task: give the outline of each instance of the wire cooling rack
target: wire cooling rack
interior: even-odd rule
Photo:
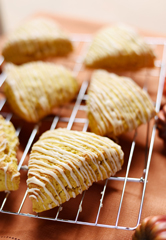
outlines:
[[[26,181],[25,179],[21,179],[21,184],[25,185],[19,197],[19,203],[12,211],[9,206],[10,204],[10,196],[15,193],[7,192],[2,194],[0,205],[0,212],[6,214],[10,214],[49,220],[63,222],[85,225],[126,230],[134,230],[140,222],[141,215],[143,206],[148,175],[153,148],[156,130],[156,126],[154,123],[150,136],[148,123],[145,143],[145,164],[139,177],[129,177],[129,174],[136,144],[137,130],[134,133],[132,138],[128,157],[128,161],[124,175],[117,174],[115,177],[111,177],[93,189],[93,186],[75,199],[71,199],[70,201],[76,201],[76,204],[71,203],[77,208],[74,210],[74,214],[67,214],[67,218],[59,215],[65,211],[65,204],[49,211],[48,216],[44,214],[35,214],[26,208],[26,202],[30,200],[27,196]],[[1,114],[8,120],[10,120],[15,123],[16,132],[21,140],[21,134],[25,135],[28,130],[28,136],[24,142],[22,149],[20,150],[18,170],[27,174],[28,169],[27,164],[30,150],[32,145],[42,132],[40,130],[43,123],[47,125],[42,131],[50,129],[54,129],[59,127],[67,127],[67,129],[76,129],[82,131],[88,131],[88,121],[86,118],[86,107],[85,102],[87,98],[86,92],[88,87],[90,77],[90,73],[83,65],[83,60],[91,40],[91,35],[81,34],[73,34],[72,37],[73,44],[75,45],[75,54],[70,56],[68,60],[62,58],[58,59],[58,63],[60,63],[71,69],[75,75],[79,79],[82,84],[78,96],[74,102],[56,110],[55,115],[47,117],[41,122],[35,125],[30,125],[30,131],[27,125],[5,108],[6,100],[1,90],[0,107]],[[144,78],[142,87],[148,91],[147,86],[147,78],[155,78],[158,83],[158,89],[156,89],[156,97],[154,100],[157,113],[160,108],[161,101],[165,77],[166,67],[166,39],[160,38],[146,38],[146,41],[154,47],[159,54],[155,63],[155,68],[152,70],[143,70],[143,72],[137,72],[137,74]],[[140,194],[139,204],[137,214],[137,218],[135,221],[134,226],[129,226],[125,224],[120,224],[119,221],[126,190],[126,185],[129,182],[139,185],[138,190]],[[116,209],[116,215],[114,219],[108,222],[104,220],[105,221],[100,222],[100,217],[103,211],[107,212],[108,211],[105,205],[105,199],[110,193],[106,194],[110,182],[113,181],[120,182],[120,192],[118,209]],[[87,201],[85,199],[85,194],[89,195],[93,198],[94,191],[99,188],[97,198],[95,194],[94,206],[96,214],[94,219],[81,217],[80,216],[86,207]],[[3,85],[6,77],[3,71],[0,75],[0,85]],[[135,73],[128,72],[124,74],[134,78]],[[3,58],[0,56],[0,66],[3,62]],[[113,204],[111,200],[108,204]],[[24,132],[24,126],[26,130]]]

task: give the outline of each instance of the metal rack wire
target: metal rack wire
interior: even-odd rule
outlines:
[[[137,131],[136,129],[132,140],[131,145],[126,172],[125,176],[111,177],[105,181],[102,189],[95,221],[91,222],[87,221],[80,221],[79,218],[81,211],[83,211],[83,204],[86,192],[86,191],[82,194],[75,217],[75,219],[64,219],[59,216],[62,209],[62,206],[59,207],[54,217],[47,217],[23,212],[22,210],[25,202],[27,198],[27,190],[26,190],[19,207],[17,211],[10,211],[5,209],[5,205],[11,193],[7,191],[0,206],[0,212],[6,214],[10,214],[23,216],[49,220],[63,222],[85,225],[109,228],[113,228],[125,230],[132,230],[136,228],[140,221],[143,206],[148,175],[154,142],[156,130],[156,125],[153,126],[151,137],[149,137],[149,128],[149,124],[147,124],[147,135],[145,151],[145,166],[142,170],[142,175],[138,178],[129,177],[130,166],[132,161],[136,143]],[[119,224],[119,219],[122,207],[127,182],[132,182],[142,184],[142,187],[138,215],[136,225],[133,227],[127,226],[123,226]],[[109,181],[121,181],[123,184],[117,215],[115,220],[115,224],[99,223],[99,217],[101,212],[101,208],[104,212],[104,199],[107,187]],[[78,111],[85,111],[87,107],[83,103],[87,98],[86,92],[88,87],[88,81],[83,81],[78,95],[75,102],[74,106],[71,107],[70,105],[67,107],[72,108],[70,116],[68,117],[55,116],[54,118],[50,118],[51,124],[50,129],[55,129],[60,121],[67,124],[67,129],[72,129],[74,123],[81,124],[82,128],[82,131],[87,131],[88,127],[88,121],[86,117],[82,118],[78,118],[77,115]],[[157,93],[156,104],[155,104],[157,113],[160,108],[162,94],[165,77],[166,67],[166,40],[161,38],[146,38],[148,43],[157,46],[162,46],[162,58],[156,62],[156,67],[160,68],[158,79],[159,77],[159,83]],[[78,34],[77,36],[76,34],[72,36],[72,40],[77,48],[81,42],[82,45],[78,55],[74,60],[74,66],[72,70],[77,77],[83,67],[82,63],[88,46],[91,41],[91,36],[83,34],[83,35]],[[18,170],[28,170],[27,166],[24,162],[27,155],[34,141],[40,126],[40,122],[33,127],[33,128],[24,150],[18,166]],[[11,120],[13,116],[14,117],[12,113],[8,112],[3,112],[2,110],[6,102],[6,98],[1,98],[0,103],[0,109],[1,113],[5,116],[7,120]],[[5,82],[6,76],[2,73],[0,76],[0,86]],[[20,125],[16,130],[18,137],[23,128]],[[3,58],[0,59],[0,64],[4,63],[3,62]],[[148,145],[149,138],[150,138],[150,145]],[[147,85],[144,85],[145,90]],[[88,191],[91,192],[90,188]]]

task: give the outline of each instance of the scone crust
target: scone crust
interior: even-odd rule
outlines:
[[[130,27],[126,25],[121,24],[110,27],[106,27],[102,29],[98,32],[94,38],[88,51],[84,62],[86,66],[96,68],[122,69],[135,70],[144,67],[153,67],[154,65],[155,55],[152,49],[145,41],[135,30]]]
[[[117,74],[110,73],[104,70],[98,70],[94,71],[88,91],[87,110],[87,114],[89,121],[89,126],[91,131],[97,134],[104,136],[109,136],[115,138],[121,134],[131,130],[135,129],[140,125],[147,122],[154,117],[156,113],[152,102],[148,94],[143,90],[130,78],[116,75]]]
[[[65,129],[57,129],[45,132],[33,146],[30,156],[29,165],[28,178],[27,182],[28,186],[28,192],[33,204],[33,211],[40,212],[50,209],[59,205],[73,197],[75,197],[91,186],[93,182],[105,179],[113,175],[120,170],[123,163],[124,154],[119,145],[107,138],[98,136],[96,134],[76,131],[72,131]]]
[[[28,63],[18,66],[11,64],[7,64],[4,70],[5,70],[7,77],[5,82],[4,91],[8,102],[13,112],[22,118],[29,122],[37,122],[44,117],[52,113],[52,109],[60,106],[74,99],[78,91],[79,86],[77,80],[73,76],[71,72],[64,67],[60,65],[56,65],[52,63],[38,61],[34,62]]]
[[[2,54],[7,62],[11,62],[17,64],[21,64],[27,62],[38,60],[48,57],[55,56],[60,56],[65,55],[69,53],[73,50],[72,44],[67,34],[61,28],[57,23],[50,19],[40,18],[36,18],[38,19],[33,19],[22,25],[11,34],[8,38],[4,45],[2,50]]]
[[[11,122],[5,120],[0,114],[0,191],[10,190],[9,191],[17,190],[19,186],[20,178],[20,174],[17,169],[17,163],[16,152],[18,147],[19,141],[17,136],[16,135],[15,130]]]

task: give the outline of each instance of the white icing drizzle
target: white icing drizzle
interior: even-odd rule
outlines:
[[[33,147],[34,152],[35,150],[41,152],[42,154],[46,154],[47,157],[48,155],[52,154],[50,155],[54,157],[52,158],[54,163],[56,163],[55,161],[58,161],[57,164],[58,164],[59,160],[60,157],[62,161],[64,159],[65,161],[62,163],[70,163],[70,165],[72,165],[79,175],[80,175],[83,181],[85,176],[83,172],[83,176],[84,175],[83,177],[74,165],[73,165],[72,161],[68,160],[72,157],[66,156],[61,152],[62,153],[58,153],[58,148],[54,147],[54,150],[50,144],[50,148],[47,143],[47,146],[42,143],[40,143],[41,147],[36,145],[36,143]],[[79,161],[74,161],[74,162],[80,169],[81,165]],[[79,159],[79,160],[83,161],[83,158],[81,157],[77,159]],[[35,155],[34,157],[37,158],[39,158]],[[29,161],[29,164],[31,164],[31,161]],[[50,159],[51,158],[47,159],[50,160]],[[32,157],[33,159],[33,154]],[[53,155],[52,153],[53,151]]]
[[[50,185],[53,189],[55,193],[58,197],[59,199],[60,204],[61,202],[61,198],[60,198],[58,193],[53,185],[46,177],[43,177],[39,174],[43,171],[40,171],[40,173],[37,173],[38,169],[35,169],[35,171],[31,171],[29,174],[31,174],[35,176],[40,179],[45,180],[43,181],[49,182]],[[32,190],[31,188],[31,192],[34,192]],[[40,193],[36,194],[39,195],[39,194]]]
[[[51,63],[46,63],[40,61],[24,64],[21,66],[16,66],[11,64],[8,66],[7,64],[6,71],[7,76],[6,83],[6,91],[5,93],[8,101],[11,106],[15,103],[16,108],[13,108],[17,115],[28,121],[35,122],[39,121],[41,118],[51,113],[53,108],[59,106],[64,103],[69,101],[74,98],[76,94],[78,89],[78,85],[76,79],[73,77],[71,72],[64,67],[60,65],[56,65]],[[10,96],[8,92],[12,91],[13,95],[12,102]],[[59,94],[59,91],[62,91],[62,94]],[[47,78],[47,81],[44,80]]]
[[[5,167],[1,168],[4,170],[5,178],[5,184],[6,190],[8,190],[7,181],[7,174],[6,174],[9,164],[8,162]]]
[[[14,174],[13,174],[11,178],[12,182],[14,178],[20,176],[20,173],[18,172]]]
[[[29,174],[35,175],[45,180],[46,178],[41,177],[40,174],[35,173],[37,172],[41,173],[45,174],[44,173],[53,177],[56,181],[61,187],[64,191],[64,192],[66,195],[66,197],[67,201],[70,197],[63,184],[58,177],[57,174],[56,174],[52,171],[49,170],[45,168],[42,168],[40,165],[39,169],[37,165],[33,165],[33,168],[29,170]],[[54,187],[53,188],[56,193],[56,195],[58,195],[59,196]],[[69,183],[71,188],[72,188],[71,184]],[[51,184],[50,184],[51,186],[53,185]]]
[[[101,87],[103,90],[103,95],[106,94],[110,97],[107,97],[104,110],[105,109],[102,116],[107,116],[107,119],[110,121],[113,126],[115,126],[114,134],[118,134],[119,131],[123,131],[123,127],[122,125],[124,117],[129,129],[133,129],[136,125],[136,119],[132,116],[134,111],[130,108],[130,104],[127,103],[128,100],[126,96],[126,93],[123,93],[122,88],[123,88],[122,84],[122,82],[120,86],[118,83],[116,85],[110,81],[109,80],[109,84],[106,83],[106,86],[101,86],[104,85],[100,82],[98,82],[99,85],[97,86],[98,90],[98,92]],[[101,104],[100,111],[102,111],[103,107]],[[109,88],[111,88],[111,93],[113,94],[110,94]],[[129,89],[128,88],[127,93],[129,92]],[[113,75],[114,82],[116,79],[115,80]],[[122,114],[122,110],[123,112],[123,117]],[[124,111],[121,109],[125,109]],[[119,79],[116,80],[119,81]],[[100,101],[101,100],[97,101],[100,102]],[[134,127],[133,125],[134,122]],[[116,108],[115,106],[116,104]],[[114,114],[115,112],[115,116]]]
[[[155,115],[155,111],[151,100],[147,93],[144,92],[132,79],[125,77],[120,77],[115,74],[111,74],[103,70],[98,70],[94,72],[88,93],[89,97],[87,102],[89,114],[93,115],[96,122],[95,125],[99,126],[99,130],[102,136],[111,133],[114,137],[128,130],[132,130],[138,127],[141,123],[145,123],[147,121]],[[91,126],[91,127],[93,131],[93,126]]]
[[[51,210],[52,206],[51,203],[50,205],[49,203],[48,206]]]
[[[35,188],[32,189],[27,189],[28,192],[32,192],[33,193],[29,195],[31,196],[32,194],[34,196],[35,195],[37,202],[38,200],[39,198],[43,203],[44,205],[44,200],[42,200],[47,198],[47,196],[43,194],[40,190],[41,189]]]
[[[114,175],[121,167],[123,160],[123,153],[120,147],[112,141],[106,138],[98,136],[92,133],[87,133],[74,131],[70,131],[66,129],[57,129],[45,132],[33,146],[30,156],[28,178],[27,182],[29,195],[35,196],[34,199],[38,198],[40,192],[36,190],[37,186],[43,190],[57,206],[63,202],[64,202],[60,195],[47,176],[51,176],[63,191],[65,195],[65,201],[69,200],[72,197],[76,197],[76,193],[74,190],[75,186],[71,183],[71,179],[77,187],[79,193],[83,192],[81,185],[84,185],[86,190],[94,181],[101,180],[111,175]],[[58,202],[46,186],[48,184],[50,184],[53,191],[59,200]],[[52,204],[48,203],[46,209],[52,208]],[[30,186],[32,182],[36,186],[34,187]],[[71,192],[71,197],[69,194],[66,189],[67,189]],[[67,185],[67,188],[63,185],[65,181]],[[71,178],[66,174],[68,171]],[[98,158],[102,161],[98,163]],[[94,168],[88,162],[90,161]],[[107,161],[105,157],[105,153],[107,157]],[[96,170],[98,174],[98,178],[96,174]],[[88,161],[85,158],[88,157]]]
[[[74,181],[76,182],[77,186],[80,186],[80,183],[78,179],[74,173],[73,172],[70,166],[66,164],[66,162],[65,160],[65,163],[61,161],[55,159],[55,154],[54,157],[47,156],[41,155],[39,155],[35,158],[40,159],[42,158],[43,160],[45,159],[49,161],[49,162],[53,162],[54,164],[57,163],[57,164],[59,163],[68,170],[70,171],[70,174]],[[40,162],[40,165],[45,167],[47,168],[51,168],[53,169],[57,167],[53,165],[52,167],[50,164],[49,164],[45,162]],[[37,164],[38,162],[39,161],[34,159],[32,164],[31,162],[29,165],[30,166],[31,166],[35,163]],[[72,167],[79,173],[79,172],[72,163]],[[70,162],[71,161],[67,161],[69,164]],[[31,156],[33,159],[33,154]],[[81,174],[80,176],[82,177]],[[38,148],[39,150],[39,147]]]
[[[17,164],[16,166],[17,161],[16,156],[16,150],[18,143],[18,139],[15,133],[15,130],[11,122],[7,121],[1,116],[0,117],[0,157],[1,169],[3,169],[4,173],[5,180],[4,185],[2,188],[5,188],[5,190],[12,190],[15,188],[14,183],[15,182],[14,178],[18,177],[20,174],[17,170]],[[11,179],[9,179],[8,174],[8,169],[11,168],[12,168],[13,171],[11,175]],[[12,165],[13,163],[13,167]]]
[[[58,202],[54,197],[48,190],[45,186],[45,184],[34,176],[30,178],[27,180],[28,185],[32,183],[41,187],[42,187],[45,192],[57,206],[58,205],[60,204]],[[28,191],[29,193],[29,190]]]
[[[72,193],[73,198],[77,197],[76,196],[75,192],[72,192]]]
[[[28,196],[31,198],[34,198],[35,200],[35,201],[39,202],[39,198],[43,204],[42,205],[43,209],[46,210],[46,208],[44,204],[44,202],[40,195],[38,193],[38,196],[34,195],[32,191],[32,194]],[[28,192],[31,192],[29,189]]]
[[[82,170],[84,176],[83,177],[88,179],[88,182],[92,183],[91,182],[91,181],[89,177],[89,175],[93,178],[89,169],[87,168],[91,168],[91,169],[94,173],[93,169],[88,165],[87,164],[84,158],[80,157],[79,156],[79,161],[80,159],[83,165],[80,165],[81,169],[81,172]],[[68,145],[69,146],[74,149],[77,149],[78,151],[82,151],[82,153],[85,153],[85,150],[86,149],[75,147],[73,143],[72,146],[70,143],[70,145],[66,143],[66,139],[65,142],[65,143],[61,141],[60,143],[63,145],[64,144]],[[93,153],[91,153],[92,156],[89,155],[89,153],[87,153],[87,150],[86,152],[90,157],[92,160],[93,158]],[[73,158],[74,155],[74,161],[75,159],[77,156],[74,154],[71,154]],[[51,140],[51,142],[56,142],[55,140]],[[77,160],[75,162],[77,165]],[[55,137],[58,138],[58,136]],[[71,135],[70,137],[72,138]],[[88,175],[87,173],[88,170]],[[70,154],[69,152],[68,154]],[[76,139],[75,140],[76,142]],[[47,145],[48,147],[48,144]]]
[[[3,48],[4,53],[5,53],[11,57],[11,53],[16,54],[16,59],[24,58],[28,57],[28,59],[33,56],[34,58],[38,56],[43,57],[47,57],[51,55],[56,55],[57,53],[57,46],[56,42],[61,41],[63,48],[58,48],[59,51],[63,50],[70,51],[70,42],[69,38],[63,30],[53,21],[45,19],[34,19],[30,21],[29,21],[18,28],[14,31],[14,33],[10,35]]]
[[[74,149],[78,151],[80,151],[84,153],[85,151],[86,150],[80,147],[76,147],[74,143],[70,144],[67,142],[67,138],[66,140],[65,138],[65,142],[62,142],[64,139],[64,138],[57,136],[56,137],[56,138],[61,140],[61,143],[61,144],[69,147]],[[88,176],[88,181],[91,182],[90,177],[89,179],[89,174],[94,181],[93,175],[92,177],[91,170],[92,171],[93,171],[94,176],[95,175],[94,171],[93,170],[90,166],[87,167],[87,165],[85,161],[82,161],[85,167],[87,170],[88,169]],[[57,140],[52,140],[52,143],[59,143],[59,141]],[[92,156],[88,153],[87,153],[90,157],[90,158],[94,157]],[[77,142],[77,139],[74,140]],[[91,171],[89,170],[88,167],[89,169],[90,167]],[[72,140],[71,138],[70,141]]]
[[[32,198],[34,198],[37,202],[38,200],[36,196],[31,194],[29,197]],[[44,205],[43,206],[44,208]]]
[[[114,66],[118,67],[129,66],[131,67],[137,65],[145,66],[149,64],[148,61],[149,59],[152,63],[154,59],[154,54],[151,48],[144,40],[144,39],[139,36],[136,31],[127,26],[118,25],[111,27],[107,27],[99,31],[96,35],[90,47],[85,60],[85,64],[91,66],[96,66],[101,67],[106,64],[106,66],[114,67]]]
[[[82,140],[78,135],[77,133],[77,138],[75,138],[71,136],[70,137],[71,139],[77,143],[80,143],[93,149],[100,154],[100,155],[102,159],[105,163],[109,171],[111,171],[111,169],[105,160],[105,158],[101,151],[98,150],[99,147],[100,149],[100,145],[96,145],[94,141],[89,141],[86,137],[86,141],[82,141]],[[99,168],[98,164],[93,161],[93,162],[97,168],[101,176],[101,179],[103,179],[103,176],[101,170]],[[107,172],[106,169],[102,166],[101,167],[102,169],[105,173],[107,176]],[[66,136],[65,133],[63,136],[67,137]],[[93,157],[93,152],[91,154]],[[81,135],[81,133],[78,134]],[[91,159],[93,158],[91,157],[90,157]],[[74,132],[73,135],[75,134]],[[87,144],[90,143],[92,144]],[[95,147],[97,146],[98,148]],[[83,151],[85,151],[84,149]],[[66,142],[66,139],[65,140]],[[94,145],[96,146],[93,146]]]
[[[0,144],[0,151],[2,152],[6,149],[7,141],[5,138]]]
[[[95,143],[98,148],[102,148],[105,152],[106,153],[109,160],[114,166],[115,172],[118,171],[119,168],[121,168],[121,165],[119,161],[115,161],[117,160],[117,157],[115,157],[115,153],[116,155],[117,153],[114,148],[114,144],[111,144],[111,142],[109,139],[109,144],[107,144],[108,139],[107,138],[103,138],[103,141],[105,146],[102,146],[101,142],[97,137],[95,134],[91,133],[92,134],[88,136],[88,141],[92,142],[90,143],[94,143],[94,138],[95,136],[95,142],[97,143]],[[120,146],[117,145],[116,148],[118,148],[118,153],[121,153],[120,158],[123,159],[123,152],[121,150]],[[112,170],[109,166],[109,170],[111,171]],[[117,167],[116,168],[116,163],[119,166]],[[74,133],[77,135],[77,132]],[[110,146],[112,147],[110,150]],[[113,159],[112,157],[111,155],[113,155]],[[81,132],[80,135],[82,135]],[[93,137],[91,137],[92,135]],[[91,140],[93,141],[91,141],[89,140]]]
[[[64,150],[58,147],[54,146],[54,150],[59,152],[64,158],[65,156],[65,154],[67,158],[69,158],[74,159],[74,163],[77,164],[77,159],[80,160],[84,165],[84,160],[85,160],[84,158],[72,153],[72,152],[66,152],[66,150]],[[85,170],[83,165],[78,163],[79,167],[81,168],[81,172],[82,172],[84,178],[87,178],[87,176],[89,180],[89,176],[86,174],[86,170]],[[51,143],[50,146],[47,142],[47,148],[49,145],[51,149],[53,147]],[[66,154],[67,153],[67,156]]]

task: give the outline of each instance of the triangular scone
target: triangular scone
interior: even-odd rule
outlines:
[[[89,121],[89,126],[92,132],[101,135],[106,135],[111,137],[115,137],[123,133],[137,128],[140,124],[145,123],[151,119],[156,113],[152,102],[150,98],[147,93],[136,84],[132,79],[125,77],[121,77],[115,74],[110,73],[104,70],[97,70],[94,71],[88,91],[87,109],[87,113]]]
[[[5,120],[0,114],[0,191],[10,190],[9,191],[17,190],[19,186],[20,178],[20,174],[17,169],[17,165],[16,152],[18,147],[19,141],[17,136],[16,135],[15,130],[11,122]]]
[[[2,54],[6,61],[16,63],[14,64],[19,64],[27,62],[41,59],[47,57],[54,56],[65,55],[72,51],[73,49],[71,41],[67,35],[56,22],[50,19],[38,18],[29,21],[25,23],[16,29],[8,38],[3,47]]]
[[[5,70],[7,77],[5,84],[4,91],[8,102],[13,112],[19,116],[27,121],[32,122],[38,122],[42,117],[46,116],[52,112],[52,109],[72,100],[76,95],[78,91],[78,84],[76,80],[73,76],[71,72],[62,66],[50,63],[40,62],[32,62],[17,66],[12,64],[8,64]]]
[[[123,163],[124,154],[120,146],[108,138],[99,136],[95,134],[91,133],[75,131],[60,128],[55,130],[50,130],[44,133],[37,142],[33,145],[32,150],[30,155],[28,175],[27,186],[28,184],[28,192],[33,204],[33,211],[37,212],[41,212],[52,208],[58,206],[71,198],[75,197],[80,194],[95,182],[105,179],[113,175],[120,170]]]
[[[139,36],[136,31],[129,27],[125,25],[116,25],[112,27],[107,27],[99,31],[92,42],[85,59],[85,65],[89,67],[99,68],[126,69],[135,69],[143,67],[154,67],[154,61],[155,57],[153,52],[149,45],[145,41],[142,37]]]

